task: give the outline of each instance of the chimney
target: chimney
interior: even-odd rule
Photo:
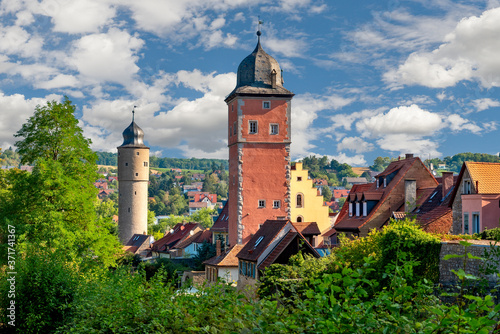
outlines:
[[[442,175],[442,199],[444,199],[450,190],[453,186],[453,180],[454,180],[453,176],[453,172],[443,172]]]
[[[220,256],[221,254],[221,240],[219,239],[217,240],[216,241],[216,256]]]
[[[409,153],[406,153],[405,155],[405,159],[410,159],[414,157],[414,155]]]
[[[416,193],[417,189],[416,184],[416,180],[405,180],[405,204],[404,209],[406,213],[412,212],[415,209],[416,205],[416,200],[417,198]]]

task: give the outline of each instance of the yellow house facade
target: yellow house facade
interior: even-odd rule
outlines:
[[[323,196],[318,194],[317,188],[313,187],[313,181],[309,177],[308,171],[302,169],[302,163],[297,161],[293,167],[292,165],[291,172],[290,190],[291,192],[291,203],[290,213],[292,222],[316,222],[318,227],[322,234],[331,229],[331,221],[329,215],[329,207],[324,205]]]

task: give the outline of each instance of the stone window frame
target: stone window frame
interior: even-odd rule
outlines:
[[[249,120],[248,123],[248,133],[251,134],[257,134],[258,132],[258,121],[256,120]]]
[[[281,206],[281,201],[279,200],[274,200],[273,203],[273,209],[279,209]]]
[[[259,199],[258,202],[258,208],[265,208],[266,206],[266,200],[262,199]]]
[[[279,124],[277,123],[270,123],[270,126],[269,131],[270,135],[278,135],[279,133]],[[273,131],[273,128],[275,128],[275,131]]]
[[[271,101],[263,101],[262,104],[262,108],[265,109],[271,109]]]

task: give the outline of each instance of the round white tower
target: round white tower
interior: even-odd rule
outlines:
[[[123,131],[124,143],[118,147],[118,171],[119,193],[119,238],[122,243],[126,244],[134,234],[147,234],[148,194],[149,170],[149,147],[145,146],[143,141],[144,133],[142,129],[136,124],[133,117],[132,123]]]

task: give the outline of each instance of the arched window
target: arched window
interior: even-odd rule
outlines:
[[[298,216],[296,220],[298,221],[296,222],[302,222],[303,221],[303,217],[302,216]]]
[[[297,194],[296,199],[296,207],[303,207],[304,203],[303,202],[303,195],[301,194]]]

